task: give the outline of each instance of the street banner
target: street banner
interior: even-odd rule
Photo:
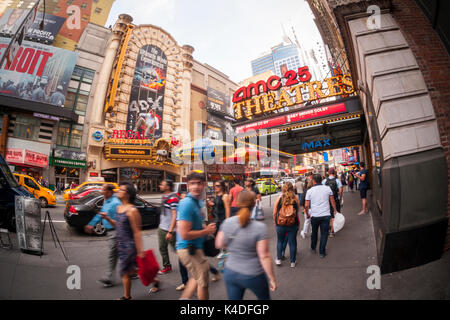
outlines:
[[[77,60],[78,54],[67,50],[28,41],[23,41],[10,67],[6,67],[6,60],[0,68],[0,95],[12,96],[17,98],[50,104],[60,107],[64,106],[65,98],[70,79]],[[0,38],[0,56],[6,51],[10,38]]]
[[[47,44],[52,44],[66,19],[65,17],[61,17],[45,13],[45,15],[41,12],[37,12],[36,17],[30,27],[26,29],[25,39],[28,40],[39,42]],[[14,29],[13,21],[17,21],[16,17],[20,17],[28,12],[28,10],[8,8],[0,19],[0,33],[4,36],[11,36]],[[44,18],[44,26],[43,30],[40,30],[40,24]]]
[[[136,63],[129,103],[128,115],[126,125],[126,130],[137,132],[142,139],[151,139],[153,142],[162,137],[162,123],[164,96],[166,80],[167,64],[167,58],[163,51],[158,47],[151,45],[146,45],[140,48]]]

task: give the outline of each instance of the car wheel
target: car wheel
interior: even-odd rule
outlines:
[[[104,225],[100,223],[99,223],[95,225],[93,230],[94,234],[98,236],[102,236],[106,235],[106,229]]]
[[[38,200],[40,200],[40,203],[42,208],[46,208],[48,205],[48,201],[44,198],[42,197]]]

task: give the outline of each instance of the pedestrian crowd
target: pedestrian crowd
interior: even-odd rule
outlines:
[[[362,210],[359,215],[367,213],[366,195],[369,184],[365,164],[361,162],[359,172],[351,171],[345,174],[337,175],[334,168],[329,169],[327,177],[316,174],[307,174],[303,181],[300,177],[295,184],[286,181],[282,187],[281,194],[275,201],[272,212],[277,236],[275,259],[270,255],[267,225],[259,220],[257,212],[261,201],[261,195],[254,180],[250,178],[245,181],[244,188],[237,179],[230,189],[224,180],[214,182],[214,193],[212,197],[206,197],[206,175],[200,171],[193,171],[187,175],[187,193],[181,194],[173,189],[174,181],[163,180],[160,185],[162,196],[159,224],[157,234],[162,266],[152,283],[149,295],[160,291],[160,276],[173,272],[169,253],[169,247],[176,252],[181,281],[175,290],[182,291],[180,299],[189,301],[195,294],[199,300],[209,300],[209,280],[218,281],[222,274],[229,300],[241,300],[247,289],[253,292],[258,299],[267,300],[278,287],[273,265],[282,266],[288,244],[291,269],[296,267],[297,243],[298,231],[303,239],[311,232],[311,251],[316,253],[318,246],[320,258],[325,258],[328,238],[334,236],[333,221],[343,205],[343,190],[346,185],[352,191],[357,179],[362,203]],[[131,300],[131,280],[138,277],[137,259],[143,259],[146,254],[143,245],[140,214],[134,203],[137,191],[132,182],[121,182],[116,196],[112,185],[105,184],[102,191],[105,200],[99,214],[94,217],[85,228],[85,232],[92,233],[95,227],[101,220],[109,235],[108,267],[103,278],[99,280],[106,288],[114,285],[114,271],[118,263],[124,291],[120,300]],[[219,257],[218,269],[209,262],[208,257]],[[299,217],[303,212],[305,219],[302,227]],[[206,209],[207,205],[211,208],[210,215]]]

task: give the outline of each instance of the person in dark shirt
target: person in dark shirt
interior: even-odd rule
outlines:
[[[369,184],[367,174],[367,172],[365,168],[365,164],[364,162],[360,162],[359,167],[360,165],[360,169],[359,173],[354,174],[360,181],[359,186],[360,196],[362,200],[362,211],[358,213],[358,215],[362,215],[367,213],[368,212],[367,205],[367,198],[366,200],[367,194],[367,189],[369,188]]]

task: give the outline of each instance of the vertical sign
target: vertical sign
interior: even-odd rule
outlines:
[[[140,48],[136,64],[129,102],[128,117],[127,116],[126,130],[136,131],[143,135],[142,139],[149,139],[154,141],[162,137],[162,119],[167,67],[167,61],[166,56],[160,48],[152,45],[146,45]]]
[[[42,248],[41,237],[42,228],[40,203],[38,199],[21,196],[15,196],[15,206],[16,228],[18,238],[19,248],[22,250],[38,253],[40,253]]]

